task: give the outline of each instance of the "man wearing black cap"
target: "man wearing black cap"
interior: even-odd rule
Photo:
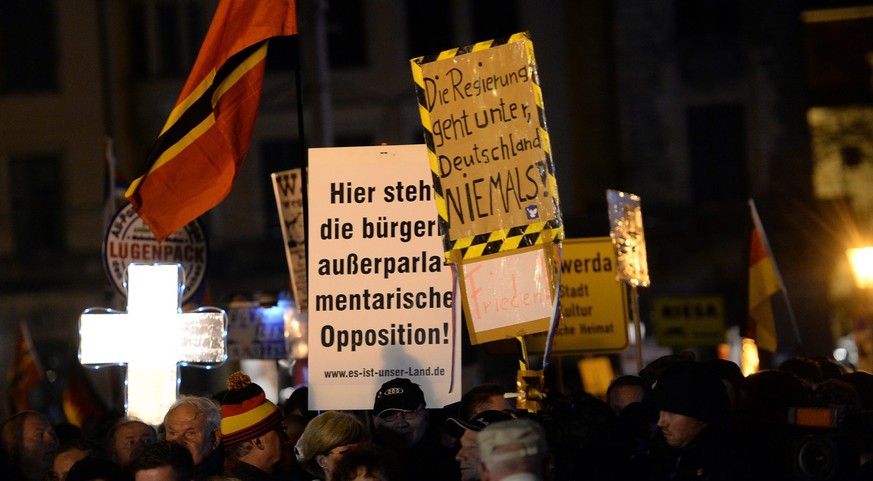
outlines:
[[[444,425],[445,432],[460,442],[460,447],[454,459],[458,462],[461,475],[461,481],[474,481],[480,479],[479,467],[480,459],[480,451],[477,433],[493,423],[514,419],[512,415],[503,411],[489,410],[477,414],[471,421],[466,421],[456,418],[448,418]]]
[[[403,480],[414,481],[442,481],[453,478],[446,471],[452,467],[451,454],[447,449],[440,445],[439,431],[430,426],[430,414],[426,409],[426,402],[420,386],[405,378],[395,378],[383,384],[376,394],[373,411],[373,421],[376,433],[374,442],[393,452],[401,463],[404,475]]]
[[[384,383],[376,395],[373,411],[373,419],[377,434],[384,445],[390,449],[397,451],[405,451],[418,444],[424,436],[429,426],[429,415],[425,408],[426,404],[423,392],[418,385],[408,379],[398,378]]]
[[[698,361],[688,361],[675,364],[667,368],[659,378],[653,392],[653,399],[659,411],[657,425],[660,430],[651,448],[645,457],[643,466],[638,466],[645,475],[641,477],[634,475],[629,479],[664,480],[724,480],[739,481],[747,478],[739,472],[742,465],[738,460],[734,440],[731,436],[731,410],[726,390],[720,379]]]

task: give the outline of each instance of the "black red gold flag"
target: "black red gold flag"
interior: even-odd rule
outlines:
[[[126,197],[159,241],[183,227],[222,201],[229,192],[247,154],[260,102],[268,40],[273,37],[297,34],[296,0],[221,0],[188,79],[167,121],[148,156],[144,167],[126,192]]]

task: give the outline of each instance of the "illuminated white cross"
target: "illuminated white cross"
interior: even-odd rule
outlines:
[[[127,364],[126,397],[126,409],[129,415],[137,417],[152,425],[158,425],[178,395],[178,366],[190,363],[207,368],[223,363],[227,356],[226,346],[227,316],[221,309],[209,308],[203,312],[182,313],[180,306],[183,287],[183,274],[181,264],[134,264],[128,266],[127,312],[96,312],[90,308],[81,315],[79,324],[80,342],[79,360],[82,364],[96,366],[111,364]]]

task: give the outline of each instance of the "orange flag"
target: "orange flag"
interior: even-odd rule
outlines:
[[[295,0],[221,0],[188,79],[167,121],[149,154],[144,167],[126,192],[126,197],[159,241],[183,227],[222,201],[229,192],[247,153],[258,110],[264,73],[268,38],[297,34]]]
[[[25,410],[32,409],[29,398],[31,390],[42,382],[44,378],[43,371],[33,346],[28,328],[24,322],[18,322],[18,333],[7,375],[8,393],[7,410],[9,415]]]
[[[776,351],[778,344],[771,299],[774,294],[784,291],[784,287],[754,203],[751,199],[749,203],[753,222],[749,258],[750,262],[748,284],[749,317],[747,331],[748,337],[753,338],[759,347],[772,352]]]

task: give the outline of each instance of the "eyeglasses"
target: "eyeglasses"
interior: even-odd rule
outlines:
[[[418,418],[422,410],[423,409],[418,409],[413,411],[393,410],[387,411],[378,415],[383,420],[387,422],[393,422],[398,421],[401,417],[408,421],[414,420]]]

